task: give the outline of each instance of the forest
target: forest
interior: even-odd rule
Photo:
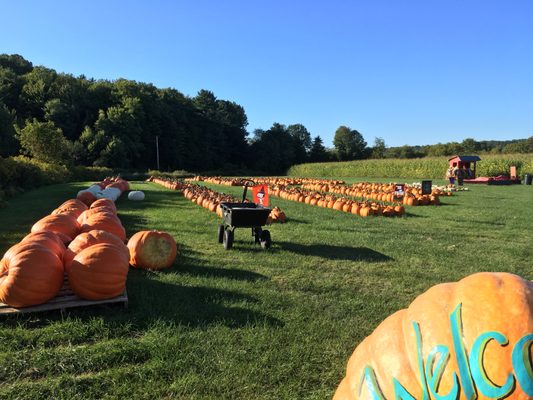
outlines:
[[[49,163],[65,165],[109,167],[115,169],[146,171],[157,167],[156,138],[158,142],[160,169],[166,171],[182,170],[191,171],[228,171],[245,170],[269,173],[284,173],[291,166],[299,163],[374,158],[412,158],[430,156],[445,156],[463,152],[522,153],[533,152],[533,138],[495,142],[466,139],[462,142],[420,146],[387,147],[383,139],[377,138],[373,146],[369,146],[357,130],[342,125],[336,130],[332,148],[326,148],[319,134],[313,137],[304,125],[297,123],[286,125],[274,122],[268,130],[256,129],[251,135],[247,130],[248,122],[244,107],[232,101],[219,99],[210,90],[201,90],[192,98],[173,88],[157,88],[153,84],[121,79],[111,81],[61,73],[43,66],[35,66],[21,55],[1,54],[0,59],[0,157],[24,155]]]

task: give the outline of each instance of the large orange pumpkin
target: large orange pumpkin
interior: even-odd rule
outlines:
[[[77,254],[72,261],[67,272],[70,286],[74,293],[81,298],[89,300],[101,300],[115,297],[124,292],[128,270],[128,259],[124,252],[117,245],[106,243],[100,243],[84,249]]]
[[[152,230],[153,231],[141,231],[134,234],[130,239],[127,244],[130,254],[130,263],[132,267],[146,269],[162,269],[170,267],[173,263],[177,254],[177,249],[176,242],[170,234],[164,232]]]
[[[80,201],[76,199],[71,199],[66,201],[53,211],[51,214],[69,214],[76,218],[84,211],[88,209],[87,205]]]
[[[90,231],[79,234],[69,245],[64,256],[64,260],[65,268],[68,270],[73,259],[77,254],[86,248],[102,243],[108,243],[116,246],[124,252],[125,257],[129,259],[129,251],[127,247],[121,239],[112,233],[102,230],[92,230]]]
[[[97,200],[96,196],[94,194],[87,190],[84,190],[77,193],[77,199],[83,202],[84,203],[88,206],[90,206],[93,202]]]
[[[32,243],[38,243],[43,245],[54,252],[62,260],[66,249],[64,243],[56,233],[48,231],[40,231],[38,232],[30,233],[22,239],[21,243],[31,242]]]
[[[68,214],[58,214],[54,215],[49,215],[41,219],[34,224],[31,229],[31,232],[49,231],[64,235],[71,241],[80,231],[80,227],[76,219],[72,216]]]
[[[105,207],[107,207],[113,210],[115,214],[117,213],[117,209],[113,201],[109,199],[104,198],[96,200],[94,203],[91,204],[90,208]]]
[[[85,211],[80,214],[77,218],[77,220],[81,227],[84,223],[91,217],[98,214],[104,215],[108,215],[118,220],[118,216],[109,208],[105,207],[98,207],[96,208],[92,208]]]
[[[119,219],[114,216],[107,214],[97,214],[88,218],[86,222],[81,226],[81,232],[88,232],[92,230],[103,230],[111,233],[119,237],[122,241],[126,241],[126,232]]]
[[[56,254],[42,245],[37,243],[23,243],[13,250],[13,254],[9,257],[5,257],[0,264],[0,301],[14,307],[20,308],[44,303],[54,297],[59,291],[63,284],[64,271],[62,262]]]
[[[349,360],[346,374],[335,394],[334,400],[359,399],[491,399],[503,398],[524,400],[533,398],[533,373],[531,351],[533,340],[533,283],[508,273],[478,273],[467,277],[458,282],[437,285],[415,299],[407,309],[400,310],[383,321],[374,332],[360,343]]]

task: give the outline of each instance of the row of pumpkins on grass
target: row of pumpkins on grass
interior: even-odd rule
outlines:
[[[230,195],[218,192],[203,186],[187,183],[178,182],[160,178],[150,177],[148,181],[156,183],[173,190],[179,190],[183,192],[184,197],[207,209],[212,212],[216,212],[218,216],[223,217],[223,215],[220,203],[225,202],[240,202],[240,200]],[[282,223],[286,222],[287,218],[284,212],[278,207],[274,207],[267,218],[267,224],[271,224],[277,222]]]
[[[230,178],[218,176],[211,177],[203,176],[194,176],[196,177],[186,179],[186,181],[194,182],[195,181],[201,181],[216,184],[230,186],[242,186],[247,182],[251,180],[258,184],[292,186],[296,186],[306,184],[313,184],[319,181],[315,179],[305,178],[279,177],[264,177],[242,178]],[[320,182],[326,182],[332,185],[338,185],[346,183],[341,180],[320,180]]]
[[[264,178],[253,178],[254,183],[268,185],[272,188],[278,187],[297,186],[301,186],[301,189],[305,189],[317,192],[328,192],[365,199],[393,203],[400,201],[404,205],[412,206],[431,205],[440,205],[439,196],[452,195],[451,191],[447,191],[437,188],[433,189],[431,195],[423,195],[421,189],[411,185],[405,185],[405,195],[398,197],[395,196],[395,184],[391,183],[387,184],[362,182],[347,186],[344,181],[338,180],[295,178],[287,178],[268,177]],[[246,179],[236,178],[212,177],[197,176],[186,181],[200,181],[217,184],[231,186],[241,186],[246,183]]]
[[[124,292],[129,265],[139,268],[159,269],[171,266],[177,254],[175,241],[168,233],[153,231],[141,231],[132,236],[126,245],[126,233],[117,215],[117,209],[113,200],[106,198],[98,199],[88,196],[86,191],[82,191],[77,198],[68,200],[32,226],[31,232],[6,252],[0,261],[0,301],[10,306],[19,308],[42,304],[55,297],[63,286],[65,274],[68,278],[68,283],[73,292],[82,299],[91,300],[102,300],[115,297]],[[122,188],[126,187],[127,182],[117,179]]]
[[[324,183],[304,184],[301,188],[315,191],[324,192],[328,192],[367,199],[371,200],[391,202],[399,200],[405,205],[413,206],[432,205],[440,205],[439,196],[451,196],[453,193],[437,188],[433,188],[431,194],[427,195],[423,195],[421,189],[410,185],[405,185],[404,195],[399,197],[395,196],[395,184],[371,183],[365,182],[361,182],[349,186],[345,185],[335,185]]]
[[[275,187],[271,188],[271,193],[275,196],[288,200],[300,202],[307,204],[336,210],[358,215],[362,217],[375,216],[384,216],[386,217],[401,216],[405,215],[405,208],[400,204],[388,205],[380,203],[365,201],[360,202],[342,197],[336,197],[330,194],[326,194],[314,191],[310,191],[303,189],[291,187]]]
[[[222,210],[220,206],[220,202],[240,202],[240,200],[230,195],[215,191],[203,186],[160,178],[150,177],[148,181],[153,182],[173,190],[178,190],[182,192],[186,198],[207,209],[213,212],[216,212],[218,216],[223,217]],[[276,223],[274,222],[284,223],[287,219],[286,214],[278,207],[274,207],[271,212],[267,220],[267,224]],[[215,182],[207,182],[211,184]]]

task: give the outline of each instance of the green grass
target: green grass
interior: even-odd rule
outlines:
[[[248,230],[236,230],[234,250],[225,251],[216,239],[218,216],[184,199],[181,195],[153,184],[140,183],[131,185],[146,192],[145,202],[130,202],[124,197],[118,201],[119,213],[129,235],[140,229],[168,230],[178,241],[180,253],[172,269],[158,273],[131,270],[128,277],[129,308],[106,306],[40,314],[1,317],[0,326],[0,399],[36,398],[73,399],[126,398],[239,399],[330,399],[344,372],[347,359],[357,344],[391,313],[408,305],[416,296],[437,283],[457,280],[476,271],[509,271],[533,280],[532,186],[493,187],[479,186],[444,200],[444,206],[409,208],[407,218],[361,218],[335,211],[272,198],[288,215],[289,223],[270,227],[274,247],[266,253],[253,245]],[[33,223],[87,184],[52,185],[13,198],[9,207],[1,210],[0,252],[5,250],[27,233]],[[241,189],[211,185],[217,189],[239,195]]]

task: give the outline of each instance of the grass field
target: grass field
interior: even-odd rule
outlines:
[[[248,230],[236,230],[234,249],[226,252],[217,241],[218,216],[184,199],[181,195],[153,184],[137,183],[132,188],[146,191],[145,202],[130,202],[124,197],[117,202],[120,217],[129,235],[140,229],[168,230],[178,241],[180,254],[172,268],[161,273],[130,271],[127,286],[130,301],[128,310],[117,306],[77,309],[68,311],[0,318],[0,399],[34,398],[38,399],[163,398],[204,399],[330,399],[344,372],[346,362],[356,345],[391,313],[408,305],[417,295],[436,283],[457,280],[476,271],[508,271],[533,279],[533,188],[529,186],[496,187],[480,186],[446,199],[441,207],[410,207],[406,218],[362,218],[340,212],[272,198],[288,215],[288,224],[271,226],[273,248],[266,252],[252,245]],[[11,199],[9,207],[0,210],[0,248],[2,252],[28,232],[32,224],[87,184],[51,185]],[[210,185],[218,190],[239,195],[241,189]]]

